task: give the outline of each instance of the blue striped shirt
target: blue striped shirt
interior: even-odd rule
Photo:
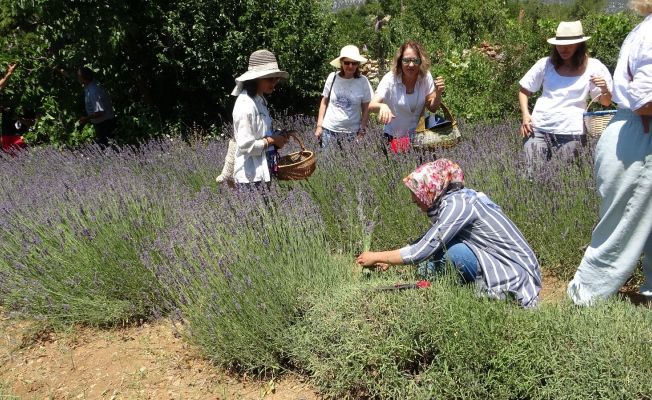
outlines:
[[[445,247],[450,240],[457,237],[472,250],[478,260],[482,280],[489,296],[502,299],[511,293],[523,307],[533,307],[537,305],[539,292],[541,288],[541,276],[538,262],[532,250],[521,233],[511,220],[485,195],[470,189],[464,189],[447,193],[442,197],[439,207],[428,213],[433,225],[420,240],[399,250],[404,263],[418,263],[429,258]]]

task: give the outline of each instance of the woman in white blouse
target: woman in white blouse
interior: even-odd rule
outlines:
[[[403,150],[409,147],[410,141],[416,130],[419,119],[425,107],[434,113],[440,105],[442,94],[445,88],[445,83],[442,77],[433,80],[430,70],[430,62],[421,44],[415,41],[407,41],[399,47],[392,63],[392,70],[383,77],[369,106],[370,112],[376,112],[381,123],[383,123],[385,135],[393,151]]]
[[[568,285],[568,295],[576,304],[591,304],[596,300],[616,293],[632,274],[642,254],[645,280],[640,289],[641,294],[652,300],[652,138],[649,128],[652,109],[652,0],[632,0],[631,7],[645,17],[644,21],[632,30],[623,43],[614,76],[614,100],[618,105],[618,111],[596,145],[595,172],[598,190],[602,198],[600,209],[600,219],[593,233],[591,242],[573,279]]]
[[[318,115],[317,126],[315,133],[323,148],[334,142],[341,146],[343,140],[350,141],[363,136],[366,132],[369,112],[368,107],[373,95],[373,90],[368,80],[360,71],[360,65],[366,63],[367,59],[361,56],[357,47],[353,45],[347,45],[342,48],[339,56],[329,63],[338,69],[337,73],[333,72],[327,77],[324,87]]]
[[[271,94],[279,80],[288,78],[288,73],[279,69],[275,55],[267,50],[258,50],[250,55],[248,71],[236,79],[237,86],[231,94],[237,96],[233,111],[234,138],[236,143],[233,178],[237,184],[259,184],[270,181],[275,167],[276,150],[281,148],[287,143],[287,137],[273,133],[272,126],[272,119],[266,105],[265,95]]]
[[[540,59],[526,74],[520,81],[519,103],[522,114],[521,134],[526,141],[524,147],[527,158],[530,164],[537,159],[549,160],[555,152],[567,159],[572,158],[586,141],[583,126],[583,113],[587,106],[587,97],[596,98],[603,105],[607,106],[611,104],[611,92],[612,82],[609,70],[598,60],[587,55],[586,41],[591,37],[584,36],[581,21],[559,23],[555,37],[548,40],[553,46],[550,56]],[[528,97],[542,88],[542,93],[536,102],[533,112],[529,114]]]

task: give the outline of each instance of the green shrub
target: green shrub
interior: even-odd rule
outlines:
[[[648,378],[652,370],[652,356],[646,351],[652,339],[650,312],[616,300],[591,308],[578,308],[567,303],[542,305],[537,311],[520,309],[509,303],[476,298],[471,288],[462,288],[443,279],[436,281],[430,289],[399,292],[373,292],[372,287],[394,281],[385,280],[347,286],[321,298],[292,332],[296,342],[293,354],[324,395],[330,398],[364,398],[461,399],[465,398],[506,399],[646,398],[652,391],[652,385]]]

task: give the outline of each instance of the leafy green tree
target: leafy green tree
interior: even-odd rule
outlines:
[[[112,96],[119,118],[123,140],[130,141],[144,138],[171,124],[197,124],[209,128],[229,121],[234,99],[229,95],[234,85],[234,78],[246,70],[249,54],[258,48],[267,48],[276,53],[281,67],[291,73],[289,83],[280,87],[272,102],[276,109],[291,112],[312,111],[312,101],[318,93],[324,71],[327,49],[323,42],[329,35],[328,8],[323,0],[202,0],[113,2],[108,0],[85,0],[72,2],[67,0],[9,0],[0,7],[1,59],[18,60],[21,70],[2,100],[38,110],[42,117],[32,141],[49,141],[73,144],[84,139],[72,124],[83,110],[81,89],[74,79],[76,67],[86,65],[97,71],[100,80]]]

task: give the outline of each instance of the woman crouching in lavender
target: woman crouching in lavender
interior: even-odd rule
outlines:
[[[412,193],[412,200],[431,220],[432,226],[418,241],[399,249],[377,252],[364,252],[358,256],[357,263],[364,267],[379,267],[386,270],[390,265],[417,264],[429,271],[440,272],[449,261],[459,272],[461,283],[475,283],[483,294],[493,298],[502,299],[513,297],[522,307],[533,307],[537,305],[541,282],[541,276],[538,261],[522,234],[502,210],[483,193],[464,187],[464,173],[457,164],[447,159],[441,159],[422,165],[402,180]]]

